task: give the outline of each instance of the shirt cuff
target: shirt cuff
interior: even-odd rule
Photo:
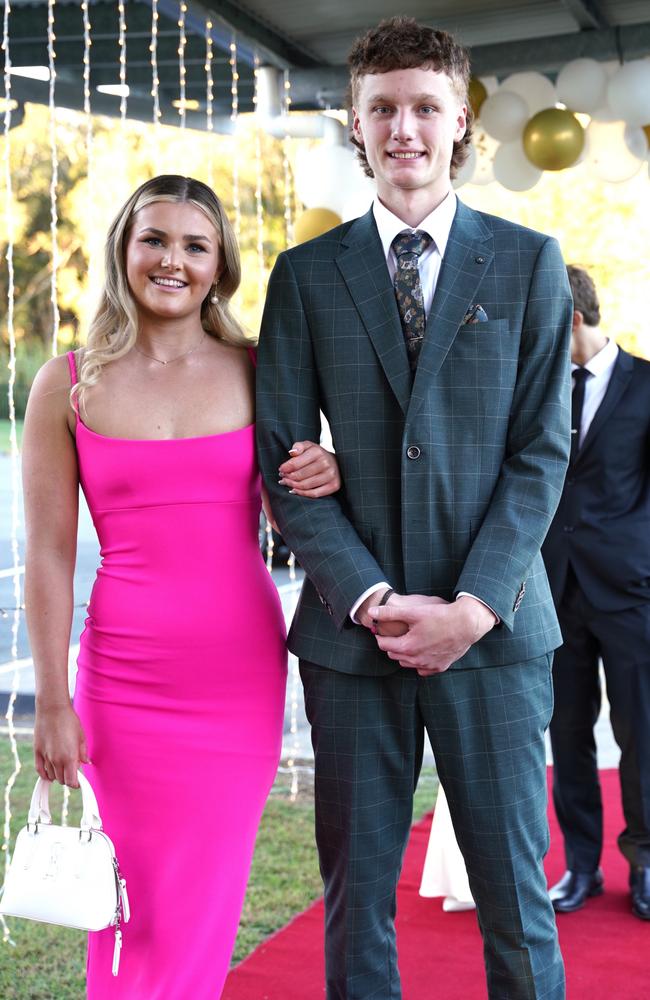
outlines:
[[[387,589],[391,586],[385,581],[372,586],[362,593],[349,612],[350,617],[355,624],[361,624],[356,617],[356,613],[363,602],[372,594],[380,590]]]
[[[456,599],[457,599],[463,596],[471,597],[476,600],[490,610],[495,617],[496,621],[495,624],[497,625],[501,623],[501,619],[493,609],[484,601],[474,595],[467,592],[460,592],[456,595]]]

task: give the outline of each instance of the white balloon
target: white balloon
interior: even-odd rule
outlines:
[[[610,122],[592,121],[586,129],[586,158],[585,163],[589,173],[603,181],[618,183],[628,180],[638,173],[643,162],[630,151],[625,141],[626,126],[624,121]]]
[[[507,142],[518,138],[522,135],[523,129],[530,116],[528,105],[522,96],[512,91],[499,90],[484,101],[481,107],[480,116],[481,125],[490,136],[502,142]]]
[[[567,63],[560,72],[556,81],[556,89],[558,100],[563,103],[573,112],[591,113],[605,103],[608,79],[607,73],[602,64],[593,59],[587,58],[580,58]]]
[[[452,186],[456,189],[467,183],[471,183],[476,168],[477,158],[477,154],[473,145],[470,145],[467,159],[459,170],[456,177],[452,182]]]
[[[612,123],[620,120],[618,116],[614,114],[607,104],[605,104],[594,111],[592,115],[592,120],[603,123]]]
[[[526,191],[535,186],[542,176],[543,171],[532,165],[525,155],[521,139],[502,144],[496,151],[493,168],[495,179],[505,188],[512,191]]]
[[[307,208],[327,208],[340,215],[349,190],[346,185],[358,174],[362,174],[361,167],[356,164],[354,151],[349,147],[321,144],[308,150],[299,150],[296,161],[295,186],[297,196]]]
[[[531,117],[541,110],[555,106],[557,100],[555,88],[549,79],[541,73],[533,71],[513,73],[502,82],[500,90],[515,92],[526,101]]]
[[[641,161],[645,161],[648,154],[648,142],[644,130],[640,127],[636,126],[626,125],[624,132],[624,140],[627,147],[631,154]]]
[[[368,210],[376,194],[376,185],[374,180],[364,175],[360,165],[355,164],[356,176],[351,176],[347,182],[347,187],[340,214],[343,222],[345,222],[360,216]]]
[[[475,126],[472,144],[476,153],[476,163],[471,182],[478,185],[484,185],[489,183],[494,179],[493,166],[494,157],[498,146],[498,142],[491,137],[479,126]]]
[[[642,126],[650,122],[650,59],[638,59],[625,64],[616,72],[609,82],[607,89],[607,97],[608,105],[617,117],[632,125]]]
[[[492,96],[499,88],[499,82],[497,76],[481,76],[480,79],[486,89],[488,96]]]

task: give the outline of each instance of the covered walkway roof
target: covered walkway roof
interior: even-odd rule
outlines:
[[[601,60],[639,58],[650,54],[650,0],[407,0],[398,7],[393,0],[327,0],[318,4],[301,0],[220,0],[214,5],[186,0],[186,42],[184,54],[187,101],[199,102],[196,110],[187,114],[187,125],[204,128],[206,100],[206,20],[212,22],[214,97],[214,114],[226,120],[231,108],[230,45],[234,34],[237,40],[240,111],[253,109],[253,59],[256,50],[262,63],[290,69],[292,106],[295,110],[344,106],[347,82],[346,55],[355,36],[380,19],[400,12],[452,32],[471,49],[474,74],[503,76],[519,70],[535,69],[552,74],[573,58],[586,55]],[[90,77],[92,111],[104,114],[119,114],[119,98],[96,92],[97,85],[114,85],[120,82],[119,0],[89,0],[89,19],[91,24]],[[123,4],[126,24],[125,43],[129,117],[152,120],[151,0],[128,0]],[[54,9],[56,104],[82,109],[84,37],[81,0],[56,0]],[[178,124],[179,70],[179,3],[175,0],[158,0],[157,58],[162,121]],[[12,68],[47,65],[47,0],[10,0],[9,32]],[[12,76],[12,95],[20,101],[48,102],[48,82]]]

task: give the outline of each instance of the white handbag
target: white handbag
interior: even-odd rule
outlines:
[[[125,880],[120,872],[113,844],[103,830],[96,797],[88,780],[78,771],[83,803],[83,813],[79,828],[52,824],[49,806],[49,782],[38,777],[32,796],[27,823],[19,832],[5,882],[0,908],[1,914],[93,931],[115,926],[115,941],[112,970],[114,977],[118,974],[120,954],[122,944],[121,921],[129,922],[130,912]]]

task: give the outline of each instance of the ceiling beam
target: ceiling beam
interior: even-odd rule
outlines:
[[[188,7],[186,18],[187,26],[199,34],[204,34],[205,19],[209,17],[213,22],[213,40],[227,50],[232,32],[237,35],[238,47],[252,63],[252,53],[257,50],[262,61],[284,68],[291,66],[310,67],[319,65],[319,59],[307,49],[284,34],[271,22],[256,16],[235,0],[219,0],[212,5],[209,1],[201,3],[193,1]],[[177,18],[178,6],[177,0],[159,0],[159,10]],[[219,39],[219,26],[227,30]]]
[[[557,73],[568,62],[579,57],[590,57],[600,61],[623,58],[627,60],[645,57],[650,49],[650,21],[642,24],[629,25],[618,28],[598,29],[519,41],[472,47],[470,51],[473,73],[478,76],[496,76],[500,78],[521,70],[534,69],[552,75]],[[295,110],[319,107],[343,107],[350,77],[346,66],[313,69],[294,69],[291,74],[291,88],[292,106]]]
[[[470,50],[473,71],[477,75],[495,75],[499,77],[527,68],[551,74],[556,73],[568,62],[574,59],[586,57],[602,61],[615,59],[628,60],[645,57],[650,49],[650,21],[645,23],[614,28],[588,30],[568,34],[474,47]]]
[[[567,8],[581,30],[598,29],[602,29],[610,27],[610,22],[603,10],[599,0],[563,0],[563,4]]]
[[[21,104],[28,102],[48,105],[49,83],[18,77],[12,77],[11,96]],[[73,82],[57,77],[56,86],[56,106],[83,112],[83,94],[77,81]],[[152,101],[150,97],[144,97],[137,94],[129,94],[127,116],[129,120],[133,119],[152,124]],[[99,93],[92,93],[92,113],[116,118],[120,116],[120,98]],[[235,126],[228,113],[212,115],[213,131],[220,134],[234,134]],[[180,122],[179,111],[164,100],[161,94],[161,124],[178,126]],[[206,130],[206,115],[204,110],[196,112],[187,110],[185,116],[187,129]]]

